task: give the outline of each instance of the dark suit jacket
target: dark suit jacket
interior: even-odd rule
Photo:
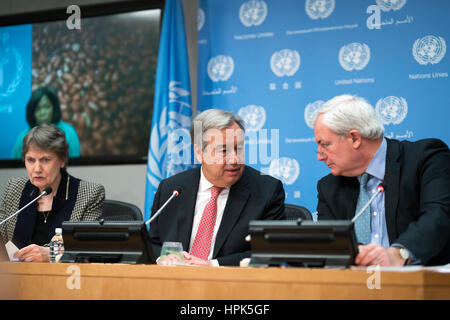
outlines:
[[[385,215],[390,244],[397,243],[403,245],[425,264],[429,265],[446,264],[450,262],[450,153],[448,148],[442,141],[435,139],[426,139],[415,142],[391,140],[387,139],[386,167],[384,180],[385,190]],[[356,177],[331,176],[331,174],[318,181],[318,216],[320,220],[341,219],[351,219],[355,214],[357,200],[359,192],[359,183]]]
[[[284,219],[284,205],[285,193],[281,182],[271,176],[263,175],[258,171],[246,166],[240,180],[231,187],[221,223],[216,239],[213,255],[213,259],[218,259],[220,265],[239,265],[240,260],[246,257],[250,257],[250,243],[244,241],[249,232],[248,224],[252,220],[273,220]],[[173,241],[182,242],[184,251],[188,251],[190,242],[195,207],[200,177],[200,167],[198,167],[178,174],[162,181],[155,195],[152,210],[152,215],[159,209],[170,196],[175,188],[181,187],[182,190],[178,198],[173,199],[164,210],[152,223],[149,231],[155,256],[159,256],[163,241]]]

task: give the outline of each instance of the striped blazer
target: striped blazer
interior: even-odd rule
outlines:
[[[61,171],[62,175],[61,181],[56,194],[53,200],[52,210],[51,214],[55,216],[50,227],[50,232],[48,236],[48,242],[54,234],[55,228],[61,227],[63,221],[81,221],[98,220],[102,213],[105,196],[104,187],[99,184],[81,180],[69,175],[65,171]],[[36,221],[37,203],[35,202],[16,216],[10,219],[0,226],[0,242],[6,243],[11,239],[17,247],[21,248],[30,244]],[[6,187],[0,205],[0,220],[2,221],[24,206],[29,202],[39,195],[39,190],[26,178],[11,178]]]

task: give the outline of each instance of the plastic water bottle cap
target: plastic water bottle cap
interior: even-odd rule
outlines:
[[[62,228],[55,228],[55,233],[57,234],[59,234],[57,233],[62,234]]]

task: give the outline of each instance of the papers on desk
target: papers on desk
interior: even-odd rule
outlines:
[[[442,273],[450,273],[450,262],[449,264],[440,266],[426,267],[423,269],[428,270],[439,272]]]
[[[240,263],[240,267],[248,267],[251,260],[250,258],[245,258],[241,260]]]
[[[450,264],[446,264],[448,265],[436,266],[428,267],[420,265],[411,265],[396,267],[383,267],[379,266],[363,267],[351,267],[351,269],[356,270],[364,270],[370,267],[373,271],[375,267],[376,269],[377,270],[387,272],[410,272],[423,271],[421,270],[428,271],[433,271],[443,273],[450,273]]]
[[[424,269],[424,267],[419,265],[415,266],[409,266],[391,267],[379,266],[373,265],[375,266],[370,266],[366,267],[362,266],[351,266],[350,269],[355,270],[373,270],[389,272],[414,272],[419,271]]]
[[[399,267],[380,267],[380,271],[405,272],[426,271],[431,271],[443,273],[450,273],[450,264],[439,266],[434,266],[430,267],[418,265],[410,265]]]
[[[380,267],[380,271],[397,272],[415,272],[424,269],[424,267],[420,265],[406,265],[408,266],[392,267]]]
[[[13,258],[14,253],[15,253],[19,250],[15,244],[10,241],[8,241],[5,245],[10,262],[11,261],[20,261],[16,258]]]

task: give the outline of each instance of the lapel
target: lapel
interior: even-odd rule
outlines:
[[[343,177],[347,181],[342,185],[344,185],[342,194],[346,195],[343,203],[338,208],[344,207],[347,215],[346,219],[351,220],[356,214],[356,209],[360,186],[358,179],[355,177]]]
[[[230,192],[228,198],[224,211],[221,223],[218,232],[215,243],[214,248],[213,258],[216,257],[219,251],[222,247],[226,239],[229,235],[233,227],[234,227],[246,204],[250,194],[248,184],[248,180],[245,169],[243,175],[237,183],[230,188]]]
[[[36,221],[37,203],[35,202],[18,214],[13,236],[12,241],[16,246],[20,249],[30,244]],[[22,208],[30,202],[39,195],[39,189],[36,187],[28,180],[23,190],[20,200],[19,204],[19,208]]]
[[[179,204],[177,207],[176,218],[177,216],[177,234],[180,238],[179,241],[181,241],[183,245],[183,249],[186,251],[189,251],[190,240],[191,236],[193,223],[194,213],[198,190],[199,186],[200,174],[200,166],[190,171],[190,175],[182,181],[182,191],[180,194]]]
[[[53,200],[52,209],[52,214],[55,214],[54,218],[51,222],[49,230],[49,241],[53,236],[55,232],[55,228],[60,227],[64,221],[69,221],[71,217],[76,201],[80,180],[68,175],[66,171],[62,170],[61,172],[62,176],[61,181],[58,188],[57,193]]]
[[[384,181],[386,191],[385,194],[385,212],[388,235],[391,243],[397,238],[395,224],[397,212],[397,208],[399,197],[400,166],[399,160],[400,156],[399,142],[394,140],[387,139],[386,167]]]

